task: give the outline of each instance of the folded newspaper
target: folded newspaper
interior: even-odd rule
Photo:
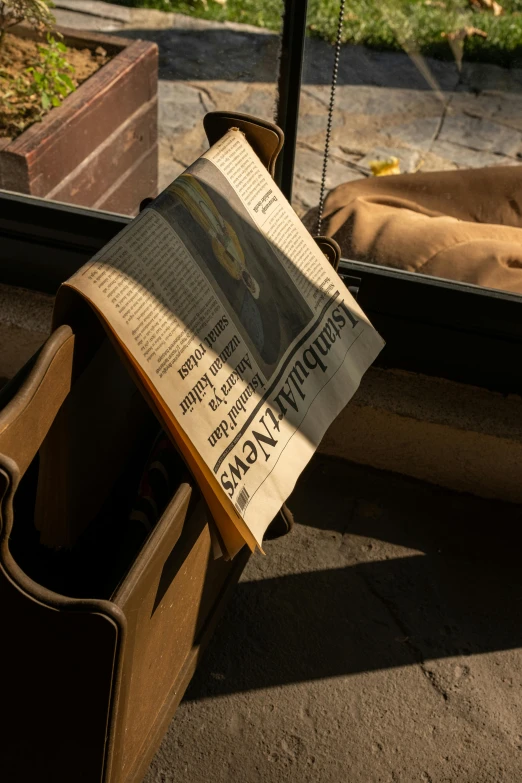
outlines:
[[[320,250],[239,130],[233,128],[178,178],[161,195],[65,284],[82,294],[101,317],[116,340],[200,486],[218,528],[222,554],[232,558],[246,542],[250,548],[261,547],[264,532],[292,490],[327,429],[357,389],[362,376],[384,345],[382,340]]]

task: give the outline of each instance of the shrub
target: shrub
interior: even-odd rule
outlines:
[[[0,47],[2,43],[6,32],[11,27],[22,22],[41,32],[50,31],[55,23],[55,19],[50,9],[50,4],[45,0],[0,0]]]

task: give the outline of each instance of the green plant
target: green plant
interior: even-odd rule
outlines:
[[[38,46],[39,62],[34,66],[27,68],[25,73],[31,78],[27,88],[29,93],[38,97],[44,112],[53,107],[59,106],[64,98],[76,88],[69,74],[73,72],[74,68],[67,61],[65,57],[67,50],[66,46],[61,42],[56,40],[52,35],[48,34],[47,39],[48,46]]]
[[[40,120],[52,107],[59,106],[64,98],[77,88],[69,75],[75,70],[64,57],[67,49],[64,44],[48,33],[47,38],[47,46],[37,45],[38,60],[19,76],[15,78],[0,69],[0,127],[3,127],[8,135],[17,135],[30,125]]]
[[[0,0],[0,48],[4,39],[7,29],[19,23],[24,22],[33,28],[41,32],[50,31],[55,23],[55,19],[50,9],[51,3],[46,0]]]

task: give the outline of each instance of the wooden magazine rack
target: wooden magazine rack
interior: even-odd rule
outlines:
[[[48,438],[70,393],[74,391],[75,336],[69,327],[60,327],[50,338],[31,367],[25,369],[24,377],[15,379],[15,389],[0,415],[0,484],[3,498],[0,552],[0,589],[2,700],[1,778],[12,783],[64,783],[73,780],[83,783],[128,783],[141,780],[194,670],[202,648],[213,629],[231,586],[236,582],[249,556],[244,549],[232,563],[213,559],[206,507],[190,477],[184,476],[158,523],[133,561],[122,565],[113,590],[88,585],[104,585],[103,569],[108,565],[92,546],[83,567],[86,583],[63,567],[71,553],[45,553],[33,540],[32,516],[40,446]],[[95,490],[96,474],[86,469],[77,491]],[[143,428],[153,433],[159,427],[143,402]],[[63,590],[51,588],[60,570]],[[83,459],[89,444],[76,443]],[[103,534],[98,540],[101,553],[106,542]],[[130,379],[120,393],[133,389]],[[130,457],[140,454],[139,443]],[[58,487],[60,465],[56,464]]]

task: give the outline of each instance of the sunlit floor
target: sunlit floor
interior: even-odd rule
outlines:
[[[522,776],[522,590],[520,509],[456,494],[421,483],[332,460],[317,457],[301,479],[290,504],[299,524],[289,536],[266,545],[266,557],[252,557],[224,618],[152,764],[144,783],[300,781],[347,783],[454,783],[518,783]]]

